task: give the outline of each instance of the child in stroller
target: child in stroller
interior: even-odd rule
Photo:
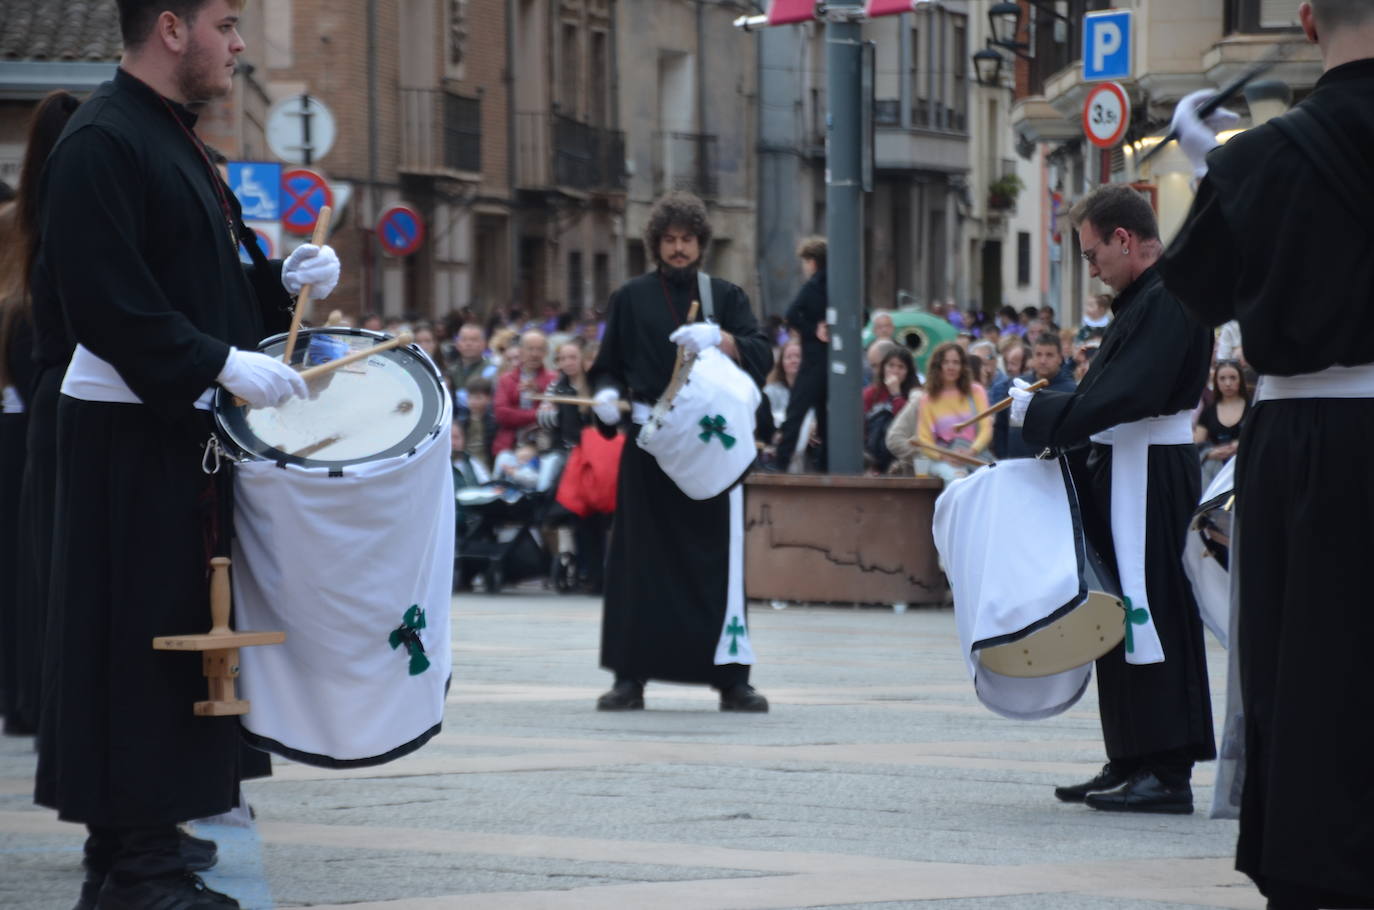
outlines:
[[[477,471],[468,472],[468,456],[455,449],[455,493],[457,508],[457,550],[455,570],[455,589],[469,589],[474,578],[481,575],[487,593],[497,593],[503,586],[546,575],[551,562],[540,530],[553,504],[565,458],[559,451],[539,455],[533,442],[528,440],[497,456],[490,479],[479,480]]]

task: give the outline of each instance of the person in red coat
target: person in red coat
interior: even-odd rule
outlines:
[[[524,333],[520,340],[520,366],[501,375],[498,380],[494,401],[494,413],[497,431],[493,444],[493,457],[514,446],[517,438],[525,431],[537,429],[537,404],[531,396],[541,395],[557,378],[556,374],[544,364],[548,353],[548,342],[542,331],[532,330]]]

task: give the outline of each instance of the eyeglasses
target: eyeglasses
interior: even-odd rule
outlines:
[[[1108,237],[1102,239],[1096,244],[1081,253],[1082,259],[1091,266],[1096,266],[1096,249],[1113,238],[1109,235]]]

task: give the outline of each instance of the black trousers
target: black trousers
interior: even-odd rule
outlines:
[[[84,863],[88,882],[102,882],[108,877],[121,886],[149,880],[173,876],[187,871],[186,863],[180,852],[180,838],[176,824],[140,827],[113,827],[88,825],[88,835],[84,850]]]
[[[750,665],[736,664],[725,664],[716,666],[709,684],[713,688],[723,692],[737,685],[748,684],[750,673]],[[635,682],[642,685],[646,682],[642,679],[638,679],[616,672],[615,681],[617,685],[623,682]]]
[[[785,471],[799,443],[806,444],[798,439],[805,414],[811,409],[815,409],[818,434],[823,441],[826,433],[827,380],[825,352],[822,348],[817,356],[808,351],[804,352],[803,361],[793,387],[790,391],[786,415],[781,430],[781,438],[776,451],[776,463],[780,469]],[[827,469],[827,459],[823,442],[818,459],[818,469],[823,472]]]

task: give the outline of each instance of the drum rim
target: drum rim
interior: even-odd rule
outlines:
[[[442,373],[434,362],[418,345],[412,343],[377,353],[380,357],[392,356],[392,351],[404,351],[412,355],[421,373],[434,381],[435,421],[421,434],[411,433],[401,442],[383,452],[366,458],[330,461],[293,456],[275,449],[266,449],[271,455],[247,448],[235,435],[229,425],[231,417],[242,420],[242,409],[234,403],[234,395],[221,386],[216,389],[212,412],[216,436],[237,460],[270,463],[280,466],[290,465],[311,470],[327,470],[334,472],[407,454],[427,438],[441,431],[445,409],[444,396],[448,393]],[[299,342],[314,335],[336,335],[370,337],[378,344],[396,337],[388,333],[356,327],[334,326],[317,326],[299,329],[295,352],[303,359],[307,345]],[[281,332],[262,339],[255,350],[260,352],[286,339],[290,332]],[[245,435],[261,442],[250,430]],[[425,383],[417,382],[424,396]],[[417,428],[427,424],[423,420],[417,423]]]

